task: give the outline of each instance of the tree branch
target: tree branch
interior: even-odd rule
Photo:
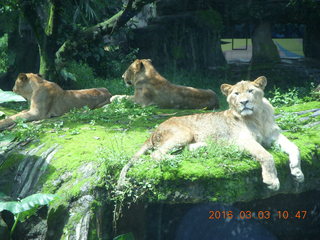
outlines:
[[[156,1],[154,0],[128,0],[128,2],[124,9],[120,11],[116,14],[110,18],[100,23],[86,29],[78,33],[77,36],[64,42],[64,43],[56,53],[56,58],[57,56],[56,63],[58,68],[62,68],[64,64],[64,58],[70,56],[74,51],[77,47],[77,43],[79,40],[86,41],[92,41],[104,36],[105,35],[110,35],[116,30],[123,26],[134,16],[139,13],[143,6],[147,4]]]
[[[154,0],[129,0],[127,4],[124,8],[124,9],[120,11],[116,14],[107,20],[96,25],[88,28],[83,32],[86,36],[90,38],[91,37],[95,38],[98,35],[109,35],[113,33],[114,31],[123,26],[133,17],[147,4],[156,1]],[[94,34],[91,36],[89,35]]]

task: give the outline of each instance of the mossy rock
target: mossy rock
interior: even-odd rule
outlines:
[[[183,115],[201,111],[160,110],[152,109],[146,115],[143,109],[135,115],[130,115],[126,118],[109,118],[103,115],[103,109],[97,109],[89,113],[101,117],[102,121],[91,122],[86,119],[77,121],[76,115],[68,114],[62,117],[46,120],[40,134],[35,141],[25,147],[25,152],[42,144],[45,145],[35,154],[39,156],[49,148],[56,144],[59,148],[38,183],[42,192],[55,193],[59,195],[77,196],[81,191],[81,187],[89,182],[92,188],[96,184],[103,185],[106,178],[105,173],[113,174],[111,181],[115,181],[121,168],[139,148],[148,137],[155,126],[173,115]],[[138,181],[153,185],[152,200],[174,200],[169,193],[181,192],[180,196],[185,196],[187,202],[188,196],[193,200],[187,189],[193,189],[195,185],[206,189],[205,193],[195,196],[199,200],[226,200],[230,201],[250,198],[247,190],[254,191],[260,194],[262,188],[259,164],[246,155],[240,153],[233,149],[228,149],[229,154],[223,157],[214,155],[215,149],[210,152],[203,150],[197,153],[177,153],[177,160],[166,160],[161,163],[156,163],[147,156],[145,161],[133,167],[129,173],[129,177]],[[302,158],[302,167],[306,175],[306,184],[302,189],[309,189],[308,171],[315,172],[319,165],[317,154],[320,139],[318,135],[319,126],[308,129],[303,129],[299,132],[284,132],[290,139],[297,144],[300,149]],[[283,187],[280,192],[291,191],[286,181],[291,182],[288,165],[288,157],[278,151],[272,150]],[[17,165],[23,156],[13,151],[7,158],[0,170],[2,175]],[[310,102],[283,108],[280,111],[293,112],[316,108],[320,108],[320,102]],[[88,165],[91,171],[95,173],[93,177],[86,175]],[[232,191],[240,194],[230,194],[236,198],[228,196]],[[58,180],[62,175],[65,180]],[[231,151],[237,156],[232,156]],[[210,156],[203,157],[202,154]]]
[[[204,112],[204,110],[160,110],[152,107],[143,109],[129,104],[128,108],[112,106],[105,108],[93,110],[83,109],[69,113],[61,117],[27,124],[29,133],[34,134],[33,141],[25,146],[21,146],[3,154],[0,170],[0,191],[8,197],[18,197],[19,193],[14,191],[23,175],[35,176],[28,180],[29,190],[24,193],[29,194],[37,192],[58,194],[59,198],[54,201],[49,211],[50,219],[56,219],[56,213],[59,209],[74,212],[72,216],[65,219],[64,230],[56,230],[61,231],[62,239],[74,232],[77,224],[83,226],[87,218],[92,219],[96,217],[97,209],[109,207],[111,212],[115,202],[129,203],[137,200],[156,203],[158,202],[175,203],[221,202],[230,203],[264,198],[281,193],[296,193],[316,189],[320,180],[319,135],[319,125],[309,128],[304,128],[305,122],[297,122],[300,127],[298,132],[283,132],[287,137],[297,144],[301,152],[302,162],[302,169],[305,175],[305,183],[299,185],[295,183],[290,174],[288,163],[288,156],[275,149],[270,150],[274,156],[281,185],[280,191],[275,192],[269,191],[262,182],[260,165],[247,154],[239,151],[231,146],[225,148],[229,151],[223,151],[224,147],[213,144],[207,149],[202,149],[193,153],[183,150],[177,153],[173,160],[165,160],[160,163],[155,162],[147,155],[142,162],[134,166],[128,173],[129,182],[127,188],[122,192],[115,192],[114,188],[122,168],[148,137],[155,127],[169,117]],[[316,108],[320,108],[320,102],[310,102],[280,109],[286,112],[294,112]],[[22,129],[24,125],[12,131],[3,132],[1,136],[13,135]],[[26,173],[27,166],[32,163],[32,167]],[[82,204],[85,198],[86,208],[81,208]],[[1,111],[10,112],[10,109],[1,109]],[[52,222],[47,224],[52,227]]]

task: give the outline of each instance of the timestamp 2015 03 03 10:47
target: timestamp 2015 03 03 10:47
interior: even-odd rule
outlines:
[[[305,210],[290,211],[284,210],[279,210],[271,212],[272,211],[266,210],[256,211],[246,210],[236,211],[238,212],[233,211],[229,211],[225,210],[221,211],[217,210],[213,211],[214,210],[210,210],[208,219],[210,220],[231,219],[256,219],[261,220],[274,219],[275,216],[275,218],[287,220],[288,219],[300,219],[298,220],[305,219],[307,216],[307,211]]]

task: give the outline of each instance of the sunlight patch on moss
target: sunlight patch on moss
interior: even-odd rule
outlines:
[[[318,101],[313,101],[311,102],[307,102],[299,104],[297,104],[287,107],[276,108],[275,111],[276,115],[277,114],[281,113],[281,111],[288,112],[297,112],[312,109],[320,108],[320,102]]]

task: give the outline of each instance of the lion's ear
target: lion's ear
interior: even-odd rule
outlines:
[[[234,86],[227,84],[222,84],[220,88],[222,93],[226,96],[228,96],[232,90],[232,87]]]
[[[267,84],[267,78],[265,76],[261,76],[259,77],[255,80],[253,81],[254,85],[263,90],[264,90]]]
[[[147,59],[145,60],[149,62],[152,63],[152,60],[150,59]]]
[[[134,61],[133,66],[133,71],[136,73],[140,71],[142,66],[142,61],[138,59]]]
[[[22,80],[23,81],[27,81],[28,79],[27,75],[25,73],[21,73],[18,75],[18,79]]]

